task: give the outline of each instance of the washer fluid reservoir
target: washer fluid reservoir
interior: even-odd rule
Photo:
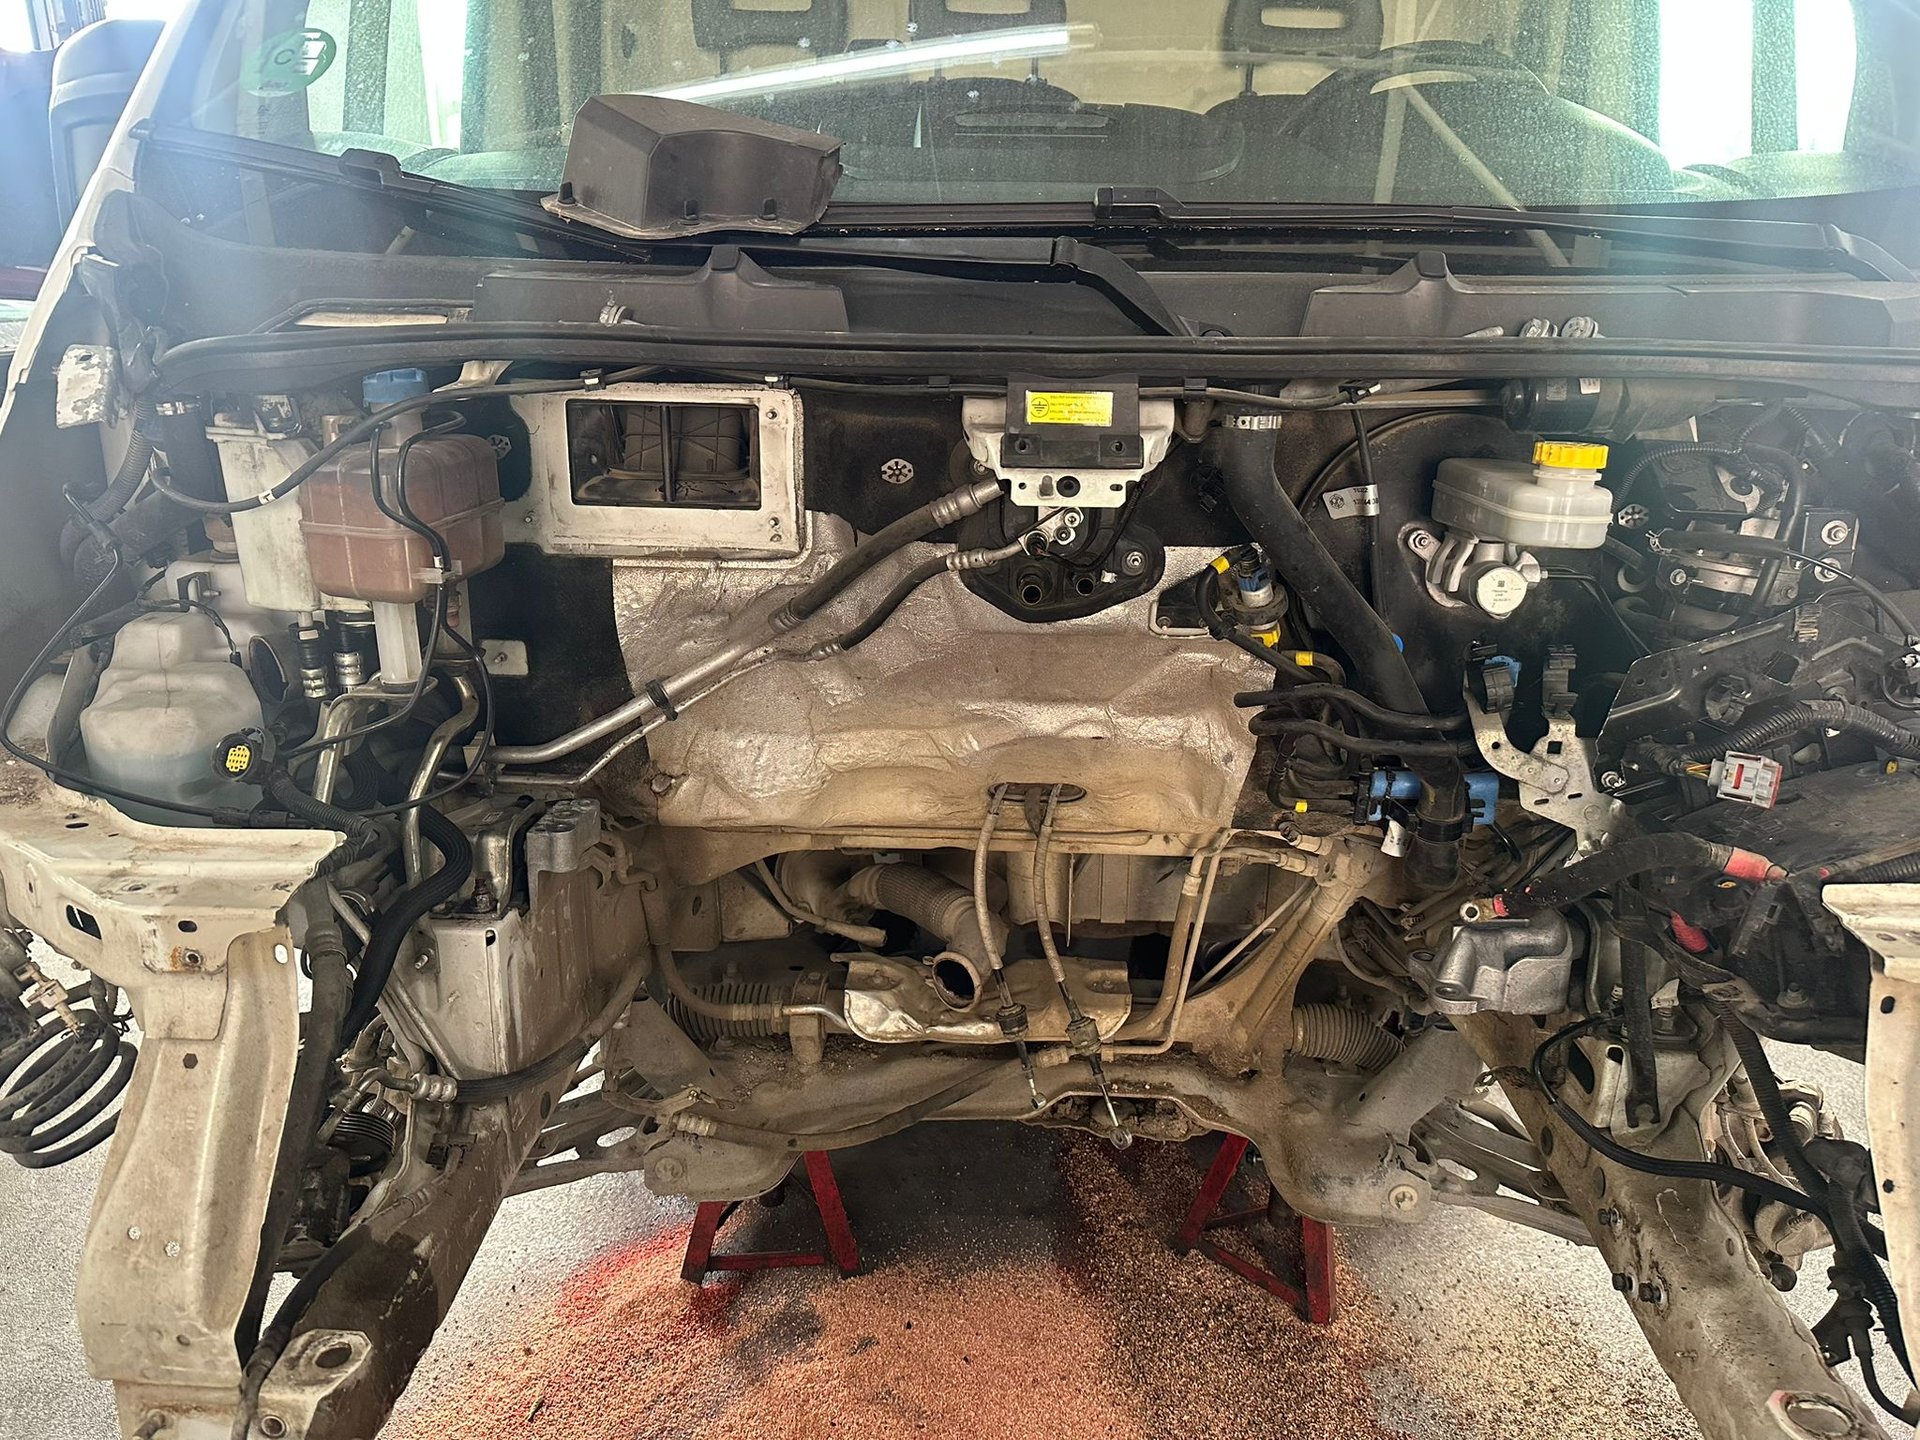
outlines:
[[[1487,539],[1543,549],[1599,549],[1606,541],[1613,512],[1613,495],[1599,482],[1609,454],[1605,445],[1542,441],[1535,446],[1533,462],[1455,458],[1442,461],[1435,484],[1433,516],[1442,525]]]
[[[433,551],[424,536],[385,515],[372,496],[369,453],[366,445],[354,445],[313,475],[299,490],[303,532],[316,587],[328,596],[407,605],[425,600],[432,591]],[[401,451],[405,445],[405,498],[414,515],[445,538],[453,573],[466,578],[497,564],[505,552],[496,454],[486,439],[464,434],[416,436],[422,426],[417,412],[392,420],[380,433],[378,461],[382,490],[390,508],[398,511]],[[427,392],[426,376],[418,370],[384,372],[367,377],[363,388],[369,409]]]
[[[97,779],[127,791],[191,805],[249,807],[258,802],[259,790],[216,773],[214,759],[217,742],[237,731],[263,727],[262,707],[245,672],[232,662],[226,640],[206,614],[191,612],[139,615],[116,631],[112,656],[78,722],[90,772]],[[176,812],[129,803],[120,807],[136,818],[164,824],[192,823]]]

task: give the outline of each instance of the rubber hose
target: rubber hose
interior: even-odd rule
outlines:
[[[1865,1287],[1876,1308],[1892,1349],[1904,1369],[1909,1366],[1896,1295],[1875,1257],[1864,1230],[1848,1196],[1835,1194],[1827,1179],[1806,1154],[1760,1036],[1744,1023],[1725,1000],[1709,995],[1708,1005],[1722,1022],[1745,1069],[1758,1106],[1797,1184],[1809,1197],[1826,1202],[1826,1220],[1837,1251]]]
[[[507,1097],[525,1088],[545,1081],[575,1066],[612,1028],[631,1003],[646,972],[637,965],[631,976],[620,983],[608,1001],[579,1035],[535,1062],[505,1074],[458,1081],[455,1101],[464,1104],[482,1104]]]
[[[1903,883],[1920,880],[1920,850],[1910,854],[1893,858],[1863,867],[1850,873],[1842,872],[1829,877],[1832,883],[1869,884]]]
[[[370,1232],[365,1224],[355,1227],[321,1255],[288,1292],[246,1360],[229,1440],[248,1440],[259,1395],[267,1377],[291,1341],[296,1325],[313,1303],[321,1288],[367,1243]]]
[[[1229,503],[1286,584],[1313,611],[1356,668],[1355,685],[1386,708],[1416,715],[1431,711],[1389,627],[1319,541],[1281,485],[1274,465],[1275,431],[1229,425],[1219,430],[1218,459]],[[1408,757],[1423,782],[1408,850],[1409,871],[1421,884],[1438,888],[1452,884],[1459,871],[1459,839],[1466,825],[1467,801],[1464,778],[1458,759],[1450,755]]]
[[[365,858],[374,852],[384,840],[384,833],[371,819],[309,795],[282,770],[271,775],[265,787],[268,796],[295,818],[308,822],[313,828],[340,832],[348,838],[349,860]]]
[[[1319,721],[1303,718],[1261,715],[1252,720],[1249,727],[1254,736],[1299,735],[1311,737],[1353,754],[1393,753],[1409,761],[1449,757],[1466,758],[1478,752],[1472,739],[1413,739],[1397,737],[1359,737]]]
[[[130,556],[144,555],[197,521],[195,515],[161,494],[149,494],[134,502],[107,525],[121,551]],[[74,526],[62,532],[62,557],[82,584],[92,584],[105,573],[112,561],[112,553],[94,537]]]
[[[1336,1004],[1309,1004],[1294,1008],[1292,1052],[1302,1056],[1371,1071],[1381,1068],[1402,1053],[1402,1040],[1375,1024],[1366,1012]]]
[[[88,513],[96,520],[104,522],[120,512],[138,489],[145,477],[156,447],[157,411],[152,399],[142,398],[136,405],[128,448],[107,487],[101,494],[87,504]]]
[[[1321,683],[1306,683],[1290,687],[1236,694],[1234,704],[1241,708],[1263,708],[1286,704],[1312,704],[1332,702],[1381,727],[1426,732],[1450,732],[1468,729],[1469,719],[1463,714],[1415,714],[1385,709],[1350,687]]]
[[[810,617],[874,567],[910,543],[920,540],[949,524],[976,513],[1003,494],[998,479],[986,479],[945,494],[888,524],[842,557],[777,611],[770,622],[776,631],[785,631]]]
[[[330,910],[309,922],[303,940],[312,977],[312,991],[285,1109],[285,1119],[262,1221],[259,1252],[247,1298],[236,1327],[236,1352],[244,1358],[256,1345],[269,1289],[293,1214],[307,1162],[325,1115],[334,1062],[342,1050],[343,1027],[353,993],[344,936]]]
[[[1867,737],[1892,754],[1920,759],[1920,732],[1906,730],[1884,717],[1863,707],[1840,701],[1814,701],[1787,706],[1715,740],[1679,749],[1666,764],[1678,767],[1707,760],[1730,751],[1751,751],[1775,744],[1801,732],[1816,728],[1836,730]]]
[[[1357,685],[1388,709],[1414,714],[1426,714],[1429,707],[1388,626],[1319,541],[1281,485],[1275,467],[1275,432],[1271,429],[1220,428],[1216,459],[1223,474],[1227,500],[1289,588],[1315,612],[1320,622],[1358,668]]]
[[[1617,843],[1594,855],[1535,880],[1507,898],[1535,908],[1560,908],[1610,887],[1636,875],[1659,869],[1704,869],[1754,880],[1778,879],[1784,873],[1760,856],[1687,834],[1665,833],[1636,836]]]
[[[466,835],[434,807],[422,805],[419,811],[423,835],[443,854],[442,865],[430,876],[397,894],[375,919],[362,955],[351,1008],[343,1029],[343,1040],[352,1041],[373,1018],[401,946],[416,923],[437,906],[452,898],[464,885],[472,870],[472,850]]]
[[[828,642],[825,648],[843,653],[856,647],[874,634],[918,588],[947,570],[947,555],[940,555],[928,559],[907,572],[865,616],[853,626]]]

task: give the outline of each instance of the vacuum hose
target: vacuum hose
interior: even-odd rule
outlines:
[[[1354,685],[1379,706],[1411,716],[1427,716],[1431,710],[1389,627],[1320,542],[1280,483],[1274,464],[1276,434],[1272,415],[1230,416],[1220,431],[1216,458],[1224,477],[1227,500],[1290,590],[1312,610],[1355,667]],[[1407,856],[1412,873],[1420,883],[1438,888],[1450,887],[1458,873],[1458,849],[1468,816],[1464,777],[1458,760],[1443,756],[1407,757],[1423,782]]]

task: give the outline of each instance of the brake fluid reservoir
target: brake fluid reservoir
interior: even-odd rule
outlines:
[[[372,496],[368,447],[355,444],[315,474],[301,488],[302,529],[315,583],[324,594],[373,602],[418,603],[432,591],[433,551],[424,536],[386,516]],[[381,432],[378,456],[382,493],[397,512],[401,447],[405,444],[405,494],[408,507],[424,524],[444,537],[454,573],[467,578],[498,563],[505,552],[496,453],[486,440],[469,434],[430,435],[407,442],[421,430],[417,412],[390,422]],[[364,394],[370,409],[427,391],[427,381],[421,370],[391,371],[367,377]]]
[[[1606,541],[1613,510],[1612,496],[1599,482],[1609,454],[1605,445],[1542,441],[1535,446],[1533,462],[1455,458],[1442,461],[1435,484],[1433,515],[1443,525],[1488,539],[1542,549],[1596,549]]]
[[[258,791],[215,772],[213,751],[220,740],[234,732],[263,727],[262,707],[245,672],[232,662],[227,642],[209,617],[197,612],[138,615],[115,632],[113,656],[100,677],[95,695],[78,719],[89,770],[97,779],[128,791],[186,804],[248,807],[258,801]],[[129,803],[122,807],[132,816],[161,823],[182,823],[179,814]]]

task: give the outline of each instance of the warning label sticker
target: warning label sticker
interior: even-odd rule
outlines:
[[[1112,426],[1114,412],[1114,393],[1109,391],[1075,392],[1053,392],[1029,391],[1026,396],[1026,423],[1030,425],[1064,425],[1094,427]]]

